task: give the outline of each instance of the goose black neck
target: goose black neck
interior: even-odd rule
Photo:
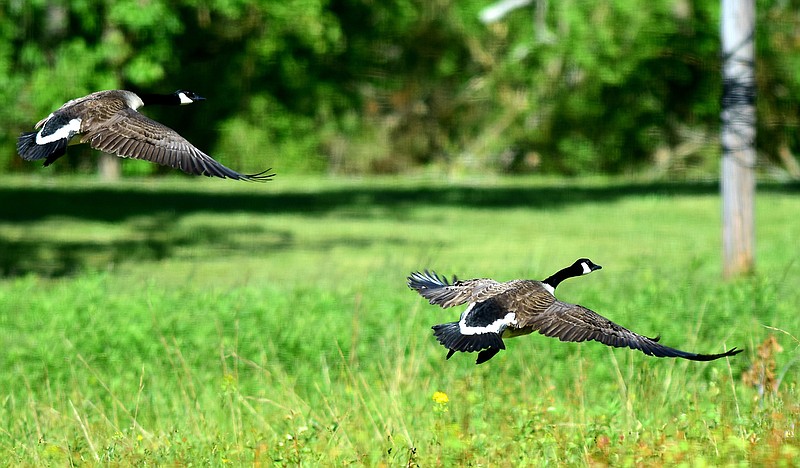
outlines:
[[[575,270],[575,265],[573,265],[562,269],[542,281],[555,289],[560,283],[566,279],[577,276],[579,276],[583,273]]]
[[[181,103],[180,99],[177,95],[173,93],[174,94],[138,94],[145,106],[146,105],[180,105]]]

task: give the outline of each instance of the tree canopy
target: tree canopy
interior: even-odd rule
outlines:
[[[532,171],[566,173],[619,172],[647,167],[659,171],[699,169],[716,174],[721,83],[718,2],[612,0],[608,2],[540,0],[493,23],[482,24],[479,13],[490,1],[421,0],[285,0],[281,2],[233,0],[11,0],[0,5],[0,100],[0,166],[3,171],[33,170],[36,166],[15,156],[15,138],[66,100],[104,89],[120,88],[150,92],[169,92],[185,87],[209,99],[191,110],[145,109],[146,113],[170,125],[216,159],[245,171],[270,165],[279,172],[329,171],[340,173],[395,172],[429,164],[455,169],[512,172]],[[777,161],[790,170],[800,147],[796,130],[800,113],[800,1],[760,1],[757,10],[758,149],[762,161]],[[90,170],[94,158],[65,158],[53,171]],[[149,164],[127,165],[125,171],[158,171]]]

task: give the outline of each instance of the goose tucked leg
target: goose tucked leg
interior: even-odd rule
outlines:
[[[500,348],[489,348],[479,352],[477,357],[476,364],[481,364],[489,360],[497,354],[500,350]]]

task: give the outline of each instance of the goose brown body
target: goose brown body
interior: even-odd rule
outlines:
[[[139,113],[137,109],[146,104],[185,104],[204,99],[191,92],[178,90],[172,95],[142,95],[145,99],[132,92],[122,89],[96,92],[81,98],[71,100],[36,124],[37,131],[21,135],[16,146],[22,159],[31,160],[45,159],[44,165],[48,166],[66,153],[67,146],[74,138],[79,143],[88,143],[92,148],[126,158],[142,159],[181,170],[190,174],[242,180],[261,181],[270,179],[275,174],[266,174],[269,170],[254,174],[241,174],[221,164],[197,148],[174,130]]]
[[[451,283],[447,278],[428,271],[412,273],[408,279],[408,285],[433,304],[446,308],[469,303],[459,321],[433,326],[434,333],[438,341],[450,350],[448,358],[456,351],[469,352],[479,351],[478,360],[479,364],[493,357],[500,349],[504,349],[503,338],[525,335],[535,331],[547,336],[570,342],[597,341],[612,347],[628,347],[656,357],[673,357],[699,361],[708,361],[742,352],[734,348],[721,354],[697,354],[669,347],[659,343],[659,337],[651,338],[635,333],[583,306],[560,301],[552,293],[562,279],[590,272],[578,273],[580,260],[561,272],[554,285],[552,280],[558,273],[544,281],[528,280],[516,280],[500,282],[490,279],[457,280]]]

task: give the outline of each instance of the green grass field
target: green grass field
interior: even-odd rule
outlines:
[[[721,282],[718,188],[715,184],[663,184],[597,179],[443,179],[435,178],[348,180],[280,177],[265,185],[181,178],[102,184],[90,179],[7,177],[0,191],[0,458],[11,465],[203,465],[540,466],[544,464],[611,466],[795,465],[798,461],[800,296],[800,190],[797,186],[761,185],[757,205],[757,275],[729,283]],[[661,336],[664,344],[695,352],[717,353],[735,346],[747,348],[740,356],[706,363],[652,358],[631,350],[608,348],[598,343],[564,343],[536,334],[507,341],[507,349],[483,366],[474,366],[475,355],[459,353],[447,362],[429,327],[456,319],[463,307],[445,311],[430,305],[405,285],[409,272],[427,268],[449,276],[541,279],[584,255],[602,265],[604,270],[559,286],[560,299],[580,303],[641,334]],[[757,349],[772,335],[782,348]],[[763,371],[747,374],[753,364]]]

